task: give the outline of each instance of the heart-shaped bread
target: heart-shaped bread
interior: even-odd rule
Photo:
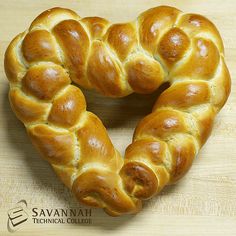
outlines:
[[[19,119],[23,122],[34,145],[42,155],[52,166],[65,185],[70,188],[79,201],[91,206],[104,208],[109,215],[135,213],[141,209],[141,201],[150,198],[159,192],[164,186],[180,179],[189,169],[195,157],[210,134],[215,116],[226,102],[230,92],[230,76],[224,60],[224,50],[221,38],[215,26],[203,16],[192,14],[185,14],[173,7],[162,6],[145,11],[134,22],[113,25],[103,18],[95,17],[80,18],[75,12],[67,9],[55,8],[45,11],[35,19],[27,31],[18,35],[10,44],[5,55],[5,71],[10,83],[9,97],[12,108]],[[134,92],[144,94],[151,93],[165,82],[169,82],[170,86],[158,98],[151,113],[138,124],[133,137],[133,142],[127,147],[124,160],[114,147],[109,138],[106,130],[99,118],[86,110],[86,102],[83,94],[77,85],[90,89],[94,89],[106,96],[115,97],[122,97]]]

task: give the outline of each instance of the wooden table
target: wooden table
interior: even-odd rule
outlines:
[[[236,53],[236,0],[197,0],[168,1],[142,0],[88,0],[84,1],[74,0],[67,1],[63,0],[0,0],[0,124],[0,236],[10,235],[71,235],[130,235],[184,236],[216,235],[223,236],[236,235],[236,92],[235,73]],[[33,208],[42,209],[74,209],[78,212],[79,207],[84,213],[87,208],[78,204],[68,191],[57,178],[47,163],[41,159],[31,144],[22,125],[15,117],[10,108],[7,96],[8,90],[8,85],[3,67],[3,58],[6,47],[14,36],[28,27],[30,22],[41,12],[46,9],[55,6],[67,7],[75,10],[82,16],[102,16],[115,22],[128,21],[135,18],[139,13],[148,8],[162,4],[175,6],[186,12],[193,12],[205,15],[211,19],[218,27],[223,37],[226,50],[226,60],[232,76],[232,93],[227,103],[216,119],[212,136],[201,151],[191,170],[180,183],[165,189],[161,195],[145,203],[143,211],[139,215],[114,218],[108,216],[100,210],[91,209],[91,224],[47,223],[33,223]],[[138,120],[149,112],[156,97],[153,95],[144,97],[133,95],[127,98],[115,100],[105,99],[90,92],[85,92],[90,110],[99,115],[108,129],[114,143],[119,150],[123,153],[127,145],[131,140],[133,130]],[[9,210],[25,202],[16,203],[23,199],[28,203],[24,210],[28,216],[28,220],[20,225],[18,230],[14,234],[10,234],[7,228]]]

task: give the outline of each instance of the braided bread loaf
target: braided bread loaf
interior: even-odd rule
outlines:
[[[50,164],[67,187],[71,189],[79,201],[91,206],[104,208],[107,213],[113,216],[138,212],[141,208],[141,201],[150,198],[159,192],[166,185],[177,181],[189,170],[194,158],[210,134],[214,118],[225,103],[230,93],[230,76],[224,60],[224,52],[222,40],[215,26],[203,16],[183,13],[176,8],[162,6],[145,11],[132,23],[112,24],[103,18],[95,17],[80,18],[76,13],[68,9],[56,8],[45,11],[35,19],[27,31],[18,35],[10,44],[5,55],[5,71],[10,83],[9,97],[12,108],[19,119],[23,122],[34,145]],[[138,125],[135,131],[132,144],[127,147],[124,160],[113,146],[103,125],[99,118],[86,110],[86,100],[77,85],[90,89],[94,89],[106,96],[115,97],[122,97],[134,92],[144,94],[151,93],[165,82],[169,82],[170,87],[164,91],[156,101],[152,113],[144,118]]]

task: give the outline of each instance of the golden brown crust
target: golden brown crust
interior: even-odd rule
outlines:
[[[129,84],[133,90],[137,93],[146,94],[151,93],[154,91],[163,83],[164,79],[164,72],[161,66],[157,61],[146,58],[145,57],[141,55],[137,55],[135,59],[127,63],[126,66],[127,75]]]
[[[157,193],[158,185],[158,180],[153,171],[146,165],[142,163],[133,161],[131,162],[126,162],[121,171],[120,174],[123,180],[125,187],[125,189],[130,195],[143,200],[150,198]]]
[[[171,107],[179,109],[186,109],[190,107],[210,102],[210,97],[211,95],[209,86],[206,82],[202,81],[188,81],[180,83],[174,84],[169,88],[163,92],[157,100],[153,108],[153,112],[154,111],[160,107],[163,106]]]
[[[77,169],[73,166],[68,166],[64,167],[66,166],[56,165],[52,164],[53,170],[54,170],[56,174],[67,188],[68,187],[70,190],[72,187],[72,181],[71,176],[72,176],[76,173]]]
[[[171,141],[169,144],[169,148],[172,156],[173,164],[171,172],[171,177],[170,181],[171,183],[175,182],[184,176],[190,168],[196,154],[196,148],[192,137],[190,137],[186,136],[186,137],[179,139],[175,140],[175,142]]]
[[[8,79],[11,83],[16,82],[22,77],[26,69],[25,68],[22,62],[19,60],[17,54],[20,52],[17,52],[17,48],[24,34],[25,33],[21,33],[14,38],[11,43],[8,47],[5,53],[4,62],[5,73],[6,73]]]
[[[214,96],[212,96],[212,101],[214,105],[218,111],[223,107],[227,100],[229,96],[231,89],[231,80],[229,71],[225,63],[225,61],[223,57],[221,57],[221,61],[220,68],[221,66],[220,73],[216,76],[214,84],[212,86]]]
[[[94,41],[93,46],[92,44],[90,56],[88,62],[88,76],[89,80],[94,86],[95,87],[105,95],[112,96],[124,96],[124,93],[121,82],[121,71],[118,65],[117,64],[108,52],[103,42],[98,41]]]
[[[74,86],[70,85],[62,95],[56,98],[53,102],[50,113],[48,119],[48,121],[59,126],[69,128],[74,126],[78,121],[82,113],[85,112],[86,108],[86,104],[85,99],[80,89]]]
[[[89,48],[89,44],[90,44],[88,36],[84,29],[78,21],[72,20],[66,20],[61,22],[54,27],[53,31],[60,45],[64,52],[65,58],[65,65],[69,68],[71,77],[74,82],[86,87],[89,87],[89,84],[85,77],[86,68],[85,67],[87,57]]]
[[[45,125],[41,125],[39,124],[28,128],[28,133],[30,137],[32,142],[38,150],[46,160],[53,164],[60,165],[68,165],[74,159],[75,139],[74,135],[73,134],[68,132],[69,131],[64,132],[60,132],[52,129],[50,126]]]
[[[177,67],[177,69],[172,72],[171,74],[172,78],[185,77],[193,79],[211,79],[217,69],[220,58],[219,52],[217,48],[213,42],[206,39],[200,38],[194,38],[192,43],[193,49],[192,48],[192,53],[186,62],[181,65]]]
[[[63,88],[71,82],[69,77],[65,71],[60,66],[52,64],[53,65],[47,64],[39,64],[41,65],[36,65],[31,67],[27,72],[23,79],[22,80],[22,84],[24,92],[33,95],[38,98],[44,100],[50,100]]]
[[[159,140],[155,140],[148,138],[150,139],[144,139],[138,140],[129,145],[126,150],[125,157],[126,155],[126,160],[132,160],[133,157],[139,156],[144,159],[149,161],[150,162],[155,165],[159,165],[164,163],[165,161],[165,157],[164,155],[166,147],[165,143]]]
[[[24,57],[28,62],[47,61],[51,61],[57,63],[61,62],[57,54],[55,44],[51,34],[48,31],[44,30],[34,30],[36,31],[32,31],[27,34],[26,35],[22,43],[22,52]]]
[[[48,107],[50,105],[48,105],[44,103],[40,103],[36,101],[31,101],[33,100],[23,94],[21,90],[17,88],[12,88],[9,93],[9,97],[10,103],[12,108],[19,120],[20,120],[24,123],[37,122],[43,122],[46,120],[45,113],[47,113]]]
[[[106,211],[116,213],[116,215],[124,213],[135,213],[140,209],[141,205],[140,200],[133,199],[134,201],[127,196],[123,189],[120,189],[118,181],[120,178],[117,173],[115,177],[113,172],[105,171],[100,171],[93,169],[81,174],[74,182],[72,190],[76,197],[82,202],[91,206],[105,208]],[[90,181],[87,180],[90,179]]]
[[[199,131],[200,135],[199,136],[200,140],[200,144],[201,146],[204,145],[211,133],[213,126],[214,119],[216,114],[212,107],[209,107],[206,111],[201,113],[202,114],[195,114],[195,116],[197,119],[199,127]]]
[[[98,17],[86,17],[82,19],[81,22],[85,23],[88,28],[90,32],[91,37],[95,39],[101,39],[105,33],[106,28],[108,27],[109,23],[106,19]]]
[[[80,148],[80,155],[81,159],[79,165],[84,165],[90,163],[94,163],[99,162],[109,166],[114,167],[114,171],[118,169],[122,163],[117,161],[116,152],[112,144],[104,126],[98,117],[91,113],[87,113],[86,120],[82,128],[79,128],[76,134],[77,136]]]
[[[224,60],[224,52],[222,40],[215,26],[205,17],[194,14],[185,14],[173,7],[161,6],[149,10],[143,13],[133,23],[111,24],[105,19],[97,17],[87,17],[82,19],[74,12],[68,9],[54,8],[44,12],[34,20],[28,31],[17,36],[11,43],[6,51],[4,65],[10,85],[9,99],[13,110],[17,116],[25,125],[32,142],[42,155],[52,166],[56,173],[65,185],[72,190],[78,200],[88,205],[102,208],[112,216],[137,213],[141,208],[143,199],[148,199],[161,191],[166,185],[177,181],[183,177],[190,168],[196,155],[207,140],[211,132],[215,116],[226,102],[230,92],[230,75]],[[169,82],[169,86],[158,98],[151,113],[139,122],[134,134],[133,142],[127,147],[124,160],[112,144],[104,126],[97,116],[86,111],[86,102],[82,92],[76,85],[96,90],[106,96],[115,97],[123,97],[133,92],[144,94],[152,92],[165,82]]]
[[[177,23],[177,27],[178,27],[185,31],[190,37],[194,37],[198,35],[199,34],[205,34],[203,33],[210,35],[210,37],[218,48],[220,52],[220,53],[224,53],[224,49],[223,42],[220,36],[219,32],[213,23],[205,17],[201,15],[195,14],[184,14]]]
[[[157,48],[157,51],[162,58],[166,63],[167,65],[171,65],[182,59],[182,58],[188,49],[190,45],[190,40],[189,38],[181,29],[174,27],[164,34],[162,38],[161,38]]]
[[[189,131],[188,126],[188,125],[183,114],[175,110],[161,110],[161,109],[152,113],[144,118],[138,125],[135,131],[134,138],[142,136],[149,136],[157,138],[164,139],[168,137],[170,135],[174,133],[185,133]]]
[[[49,9],[43,12],[37,17],[35,19],[31,24],[29,29],[32,30],[37,27],[44,26],[51,29],[55,25],[60,22],[67,19],[74,19],[78,20],[80,17],[73,11],[72,10],[63,8],[55,7],[56,8]]]
[[[107,41],[111,48],[116,52],[118,56],[121,61],[125,60],[128,55],[133,51],[135,46],[136,46],[137,41],[135,27],[130,23],[126,23],[122,24],[114,24],[109,27],[105,36],[107,39]]]
[[[180,12],[178,9],[171,7],[165,6],[161,6],[159,7],[153,8],[142,13],[138,18],[139,28],[140,42],[143,48],[144,48],[152,54],[154,54],[156,49],[157,42],[160,37],[162,32],[172,28]]]

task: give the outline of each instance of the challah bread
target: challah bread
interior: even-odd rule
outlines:
[[[195,157],[210,135],[215,116],[224,105],[230,93],[230,76],[224,60],[224,52],[222,40],[215,26],[203,16],[192,14],[186,14],[173,7],[161,6],[149,10],[143,13],[134,21],[129,23],[113,24],[102,18],[96,17],[81,18],[74,12],[68,9],[56,8],[45,11],[35,19],[28,30],[18,35],[10,44],[5,55],[5,71],[10,83],[9,95],[11,106],[17,117],[23,122],[34,145],[49,163],[66,186],[70,188],[79,201],[91,206],[104,208],[107,213],[113,216],[138,212],[141,208],[141,201],[152,197],[161,191],[163,187],[180,179],[189,169]],[[99,118],[86,110],[86,101],[78,85],[88,89],[94,89],[105,96],[122,97],[134,92],[144,94],[151,93],[166,81],[171,85],[158,98],[151,113],[138,124],[133,137],[133,143],[129,145],[123,159],[111,142],[106,130]]]

